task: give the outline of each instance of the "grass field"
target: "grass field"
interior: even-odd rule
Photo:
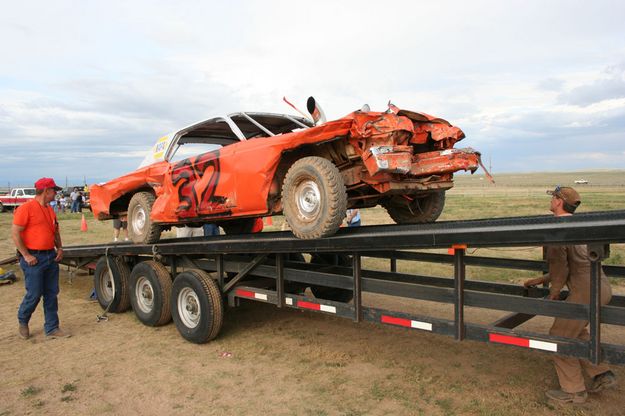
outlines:
[[[157,328],[142,326],[132,312],[112,315],[108,323],[95,323],[95,315],[102,312],[98,305],[87,301],[93,280],[84,272],[71,281],[64,266],[61,275],[60,311],[62,326],[75,334],[67,340],[43,341],[41,306],[31,320],[33,337],[27,342],[17,338],[15,316],[23,292],[22,283],[0,287],[0,351],[0,372],[5,400],[0,401],[0,416],[32,414],[63,415],[171,414],[244,415],[452,415],[509,416],[558,414],[567,416],[622,415],[625,407],[624,388],[592,396],[585,405],[556,407],[545,399],[544,390],[557,386],[549,354],[468,341],[459,343],[440,335],[363,323],[246,301],[240,308],[227,309],[223,328],[217,339],[201,346],[182,340],[173,324]],[[569,185],[581,176],[591,183],[577,187],[584,199],[579,212],[625,209],[625,172],[575,173],[565,174],[498,175],[496,185],[488,185],[478,176],[458,175],[455,188],[448,192],[446,208],[440,220],[451,220],[549,214],[549,197],[544,191],[557,185]],[[80,215],[66,214],[58,216],[65,246],[112,241],[112,224],[97,222],[87,212],[88,232],[80,232]],[[449,305],[364,293],[364,304],[391,310],[449,318],[454,309]],[[519,283],[536,273],[468,267],[468,278]],[[498,257],[541,259],[541,249],[533,247],[468,250],[469,254]],[[453,272],[449,266],[399,261],[398,270],[448,277]],[[11,213],[0,213],[0,259],[15,253],[10,237]],[[490,322],[501,317],[500,312],[467,307],[466,318],[469,322]],[[363,210],[363,225],[392,223],[382,208]],[[625,330],[609,326],[602,335],[604,341],[625,344]],[[607,263],[624,264],[625,252],[623,245],[613,245]],[[536,317],[527,330],[546,333],[552,319]],[[388,269],[388,263],[364,258],[363,268]],[[279,230],[283,219],[277,216],[269,230]],[[622,381],[625,376],[624,368],[613,369]],[[625,288],[620,282],[612,281],[617,291]]]

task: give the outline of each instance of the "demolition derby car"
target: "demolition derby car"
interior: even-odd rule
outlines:
[[[456,149],[453,145],[466,136],[461,130],[442,119],[422,113],[399,109],[391,104],[386,112],[370,112],[368,106],[337,120],[327,121],[312,96],[306,103],[312,118],[280,114],[241,112],[200,122],[160,138],[136,171],[105,183],[91,186],[91,207],[97,219],[104,220],[127,215],[129,234],[135,243],[153,243],[159,240],[162,231],[174,226],[216,223],[228,234],[249,232],[257,218],[283,213],[294,235],[305,240],[331,236],[339,229],[348,208],[362,208],[382,205],[396,223],[427,223],[435,221],[444,209],[445,191],[453,186],[453,173],[460,170],[475,171],[481,163],[479,153],[470,148]]]

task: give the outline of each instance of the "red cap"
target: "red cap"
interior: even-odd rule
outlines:
[[[35,182],[35,188],[38,190],[44,190],[49,188],[53,188],[56,191],[58,191],[62,189],[62,188],[56,185],[55,181],[51,178],[45,178],[45,177],[40,179]]]

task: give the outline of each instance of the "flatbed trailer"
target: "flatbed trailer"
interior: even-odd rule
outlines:
[[[109,312],[125,312],[131,305],[141,323],[152,326],[163,325],[173,319],[181,335],[190,342],[203,343],[217,336],[224,318],[224,303],[235,306],[243,299],[275,304],[278,308],[293,308],[334,315],[359,322],[365,321],[446,335],[461,341],[466,339],[541,350],[549,353],[588,359],[593,363],[625,364],[625,345],[601,343],[601,324],[625,326],[625,296],[614,295],[608,305],[600,305],[602,259],[608,258],[610,245],[625,242],[625,210],[575,214],[569,217],[541,216],[442,222],[432,224],[371,226],[342,229],[333,237],[310,240],[297,239],[288,232],[267,232],[256,234],[163,240],[157,244],[141,245],[119,243],[66,247],[63,262],[72,268],[84,268],[96,262],[94,279],[101,306]],[[588,305],[546,300],[549,289],[466,279],[466,265],[517,270],[546,271],[545,261],[467,256],[467,248],[479,248],[543,246],[549,244],[587,244],[591,262],[591,300]],[[363,306],[362,292],[453,304],[454,320]],[[515,329],[537,315],[590,321],[590,341],[586,341],[523,331]],[[397,260],[453,264],[453,276],[441,277],[397,272]],[[502,317],[487,325],[465,322],[465,307],[479,307],[503,312]],[[362,258],[387,259],[385,270],[362,269]],[[602,268],[610,278],[625,278],[625,266],[611,265]],[[419,249],[449,249],[449,255],[414,251]]]

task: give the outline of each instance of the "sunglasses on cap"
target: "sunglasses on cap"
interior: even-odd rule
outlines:
[[[562,188],[560,185],[556,185],[555,189],[552,191],[553,190],[548,190],[545,192],[553,197],[561,198],[560,193],[560,192]]]

